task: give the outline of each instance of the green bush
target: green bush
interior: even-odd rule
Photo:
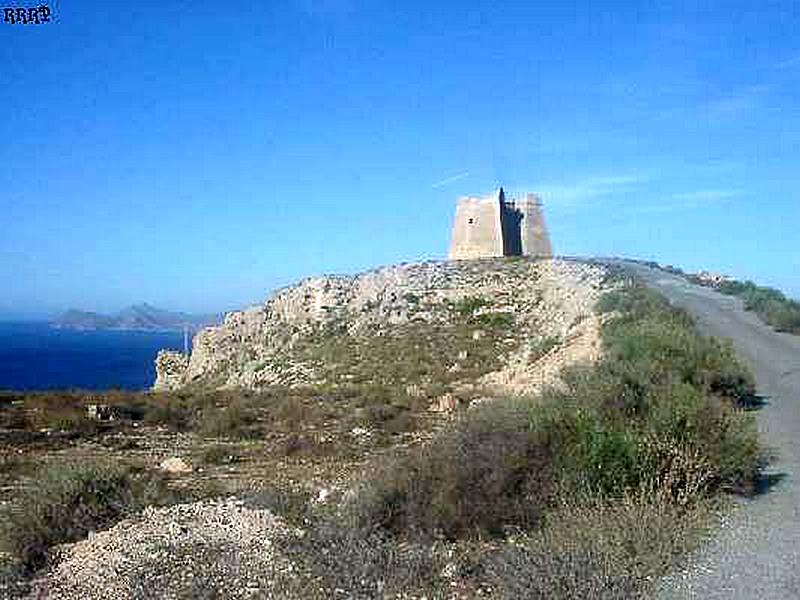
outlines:
[[[107,527],[129,514],[149,504],[166,502],[172,499],[163,480],[159,478],[136,475],[123,468],[105,463],[67,463],[53,465],[41,470],[22,494],[13,510],[9,509],[5,519],[4,536],[13,554],[30,570],[43,566],[53,545],[80,540],[90,532]]]
[[[656,314],[672,310],[667,300],[662,296],[642,286],[629,284],[614,291],[608,292],[599,299],[596,310],[601,313],[616,311],[627,321],[633,321]],[[685,320],[689,320],[687,315]]]
[[[500,330],[506,330],[512,327],[515,322],[513,313],[503,312],[486,312],[473,317],[472,321],[479,326]]]
[[[471,317],[479,310],[489,305],[489,301],[484,298],[476,296],[467,296],[454,303],[453,308],[455,312],[463,317]]]
[[[638,438],[634,433],[598,427],[596,423],[591,423],[582,436],[583,469],[590,489],[602,495],[615,495],[639,483],[640,477]]]
[[[559,345],[560,339],[555,336],[548,336],[536,340],[530,344],[530,358],[531,362],[535,361],[544,356],[554,348]]]
[[[641,386],[679,381],[693,384],[708,392],[720,393],[742,404],[754,393],[754,381],[752,375],[736,356],[730,343],[699,335],[694,329],[688,317],[681,311],[666,309],[637,319],[624,318],[610,323],[603,329],[603,340],[613,359],[602,367],[620,374],[627,373],[624,377],[630,384],[633,380]]]

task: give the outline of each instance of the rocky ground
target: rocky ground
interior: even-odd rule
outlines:
[[[386,267],[354,276],[328,276],[311,278],[276,293],[262,306],[227,314],[223,325],[202,330],[194,338],[192,355],[188,362],[180,354],[165,352],[158,357],[156,389],[176,389],[194,383],[233,387],[256,388],[272,384],[296,385],[331,382],[331,375],[344,379],[355,377],[353,372],[332,373],[332,365],[339,357],[323,356],[307,350],[333,331],[354,341],[366,338],[403,335],[408,327],[432,330],[452,325],[464,303],[474,302],[476,315],[485,315],[488,323],[493,315],[507,319],[507,339],[518,346],[504,356],[504,372],[485,381],[519,391],[535,388],[553,375],[564,362],[592,358],[597,350],[597,322],[591,309],[599,293],[604,276],[603,268],[561,260],[540,260],[502,259],[454,262],[433,262]],[[553,346],[571,346],[569,352],[556,352],[534,373],[530,366],[537,359],[542,340],[554,340]],[[459,355],[445,356],[451,368],[458,369]],[[484,333],[477,329],[472,335],[480,336]]]
[[[107,600],[127,598],[221,598],[240,599],[273,597],[287,587],[286,580],[292,578],[293,564],[274,547],[273,538],[297,534],[267,510],[247,508],[242,500],[230,499],[176,505],[165,508],[149,508],[134,518],[122,522],[108,530],[92,535],[86,540],[66,546],[59,555],[57,564],[48,576],[35,584],[33,597],[72,600],[91,598]]]

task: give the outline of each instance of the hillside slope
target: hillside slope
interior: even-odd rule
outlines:
[[[352,333],[335,320],[323,328],[317,319],[300,326],[296,339],[282,348],[293,361],[320,355],[326,361],[315,374],[334,385],[266,387],[261,391],[188,389],[107,400],[140,407],[139,422],[117,422],[79,446],[77,427],[62,442],[72,445],[15,495],[6,561],[11,578],[18,564],[36,566],[42,556],[52,559],[34,580],[10,583],[32,588],[32,597],[77,598],[219,597],[224,598],[592,598],[624,599],[648,597],[660,579],[708,533],[728,493],[755,491],[763,459],[751,411],[752,377],[728,344],[698,334],[690,317],[615,268],[609,269],[614,288],[594,304],[602,326],[603,352],[594,366],[565,370],[558,386],[527,398],[494,398],[486,387],[520,382],[520,390],[530,389],[543,362],[575,360],[591,346],[594,317],[576,310],[602,283],[603,270],[568,263],[497,261],[444,266],[491,279],[506,277],[504,287],[463,288],[463,295],[428,311],[442,318],[416,325],[409,320]],[[28,398],[14,404],[16,416],[63,418],[71,398]],[[235,370],[225,361],[205,382],[217,386]],[[448,395],[455,405],[448,415],[428,410]],[[566,329],[563,338],[542,337],[543,329],[558,322]],[[539,299],[527,313],[515,308],[527,292]],[[104,510],[86,515],[70,508],[89,501]],[[561,301],[552,314],[543,309],[554,292]],[[265,329],[287,326],[285,319],[263,323]],[[469,381],[479,395],[460,394]],[[0,597],[3,589],[3,557],[0,553]],[[64,464],[65,453],[80,463]],[[238,340],[229,357],[245,346]],[[101,456],[106,465],[86,459]]]
[[[542,384],[562,363],[593,358],[597,352],[597,317],[591,312],[606,276],[603,268],[561,260],[490,259],[464,262],[431,262],[384,267],[353,276],[326,276],[310,278],[277,292],[261,306],[226,315],[223,325],[204,329],[195,336],[190,360],[174,352],[161,352],[157,359],[156,390],[177,389],[187,385],[256,388],[277,384],[288,385],[367,383],[431,385],[454,385],[460,382],[480,383],[526,393]]]

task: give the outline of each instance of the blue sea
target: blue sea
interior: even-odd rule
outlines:
[[[0,323],[0,390],[25,390],[70,389],[102,390],[115,388],[131,390],[140,390],[150,387],[155,379],[154,359],[160,348],[183,349],[183,335],[179,332],[95,331],[76,331],[55,329],[44,323]]]

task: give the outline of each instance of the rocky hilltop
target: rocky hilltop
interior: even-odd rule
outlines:
[[[592,308],[603,286],[605,271],[602,267],[557,259],[538,260],[505,258],[455,262],[427,262],[383,267],[357,275],[313,277],[277,292],[261,306],[227,314],[220,326],[204,328],[194,338],[191,359],[172,351],[161,351],[156,359],[157,377],[154,390],[167,390],[190,386],[259,388],[270,385],[287,385],[383,383],[426,387],[434,383],[452,388],[460,382],[499,386],[525,393],[547,381],[564,363],[592,359],[599,351],[598,324]]]

